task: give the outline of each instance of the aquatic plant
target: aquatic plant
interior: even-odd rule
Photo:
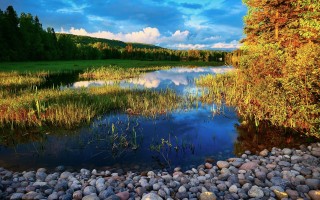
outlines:
[[[114,80],[121,80],[138,77],[141,74],[145,72],[158,70],[163,69],[168,69],[172,67],[170,66],[159,66],[145,67],[129,68],[125,68],[117,66],[113,66],[112,65],[108,66],[103,66],[98,68],[90,69],[86,69],[86,71],[80,74],[80,78],[87,79],[93,79]]]

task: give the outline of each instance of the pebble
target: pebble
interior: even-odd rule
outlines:
[[[149,193],[145,195],[142,197],[142,200],[163,200],[160,196],[154,193]]]
[[[288,148],[285,148],[282,150],[283,154],[287,155],[291,155],[292,154],[292,150]]]
[[[202,200],[216,200],[217,199],[216,195],[212,192],[202,192],[200,195],[199,199]]]
[[[238,189],[236,185],[232,185],[229,189],[229,192],[232,193],[237,193]]]
[[[214,164],[208,161],[185,172],[179,167],[174,168],[173,172],[163,171],[147,171],[139,173],[125,171],[121,169],[112,169],[104,171],[83,169],[77,172],[70,172],[58,169],[54,172],[50,172],[43,168],[33,171],[18,173],[0,168],[0,199],[32,199],[67,200],[72,199],[79,200],[83,199],[88,200],[102,199],[117,200],[165,199],[169,200],[174,199],[201,199],[205,200],[210,199],[282,199],[320,199],[320,159],[316,152],[320,150],[320,144],[314,144],[307,147],[302,146],[301,150],[291,149],[282,149],[274,148],[270,150],[263,150],[257,155],[246,152],[239,158],[230,158],[225,161],[221,160]]]
[[[320,190],[310,190],[308,193],[308,194],[312,200],[319,200],[320,198]]]
[[[22,199],[22,198],[24,194],[25,193],[13,193],[10,198],[10,200],[18,200]]]
[[[242,170],[246,170],[246,171],[254,169],[258,167],[258,164],[255,162],[254,162],[250,161],[252,162],[247,162],[241,165],[239,169]]]
[[[274,192],[278,199],[288,198],[288,194],[286,192],[282,192],[277,190],[272,191]]]
[[[268,155],[269,151],[266,149],[265,149],[259,153],[259,155],[264,157]]]
[[[320,189],[320,179],[306,179],[305,182],[308,187],[312,190],[316,190]]]
[[[187,191],[185,187],[184,186],[180,186],[178,190],[178,192],[183,193]]]
[[[228,168],[230,164],[228,163],[230,162],[223,161],[219,161],[218,160],[217,165],[220,169],[224,168]]]
[[[258,199],[263,197],[264,195],[263,191],[257,186],[253,185],[255,186],[252,186],[250,190],[248,191],[248,195],[253,198],[258,198]]]
[[[123,191],[125,192],[120,192],[116,194],[120,199],[121,200],[125,200],[129,199],[129,197],[130,195],[128,191]]]
[[[92,195],[87,195],[82,198],[82,200],[100,200],[99,197],[96,196],[96,195],[90,194]]]

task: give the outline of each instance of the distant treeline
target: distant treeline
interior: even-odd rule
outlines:
[[[167,49],[152,45],[136,43],[127,43],[120,41],[95,38],[84,36],[78,36],[67,34],[55,33],[54,28],[48,28],[44,30],[37,16],[33,17],[30,13],[21,13],[19,18],[11,5],[4,11],[0,10],[0,61],[26,61],[49,60],[105,59],[126,59],[149,60],[196,61],[224,61],[225,52],[221,51],[197,50],[175,50]]]

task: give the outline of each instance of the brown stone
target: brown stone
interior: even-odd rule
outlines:
[[[205,168],[207,169],[211,169],[213,165],[212,164],[207,162],[206,164],[205,162]]]
[[[217,198],[215,194],[211,192],[202,192],[200,195],[200,200],[216,200]]]
[[[313,200],[320,200],[320,190],[313,190],[309,191],[308,196],[309,194],[309,197]]]
[[[130,195],[128,191],[123,191],[125,192],[120,192],[116,194],[121,200],[128,200]]]
[[[287,189],[286,192],[289,196],[290,198],[294,200],[298,199],[299,195],[297,191],[289,189]]]
[[[257,168],[258,166],[259,165],[255,162],[251,162],[253,161],[242,164],[240,168],[238,169],[243,170],[247,170],[245,171],[250,170]]]

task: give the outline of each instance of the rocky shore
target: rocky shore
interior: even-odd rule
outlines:
[[[152,171],[139,173],[131,172],[124,173],[118,170],[117,173],[112,171],[102,171],[82,169],[78,172],[67,172],[62,166],[58,167],[55,172],[50,173],[42,167],[36,171],[13,172],[0,167],[0,199],[9,199],[13,200],[24,199],[46,199],[53,200],[57,199],[66,200],[97,200],[102,199],[115,200],[140,199],[144,200],[179,199],[199,199],[203,200],[226,199],[305,199],[320,200],[320,143],[315,143],[308,146],[301,145],[299,149],[282,149],[274,148],[270,151],[266,150],[261,151],[258,155],[254,155],[247,151],[239,158],[231,158],[225,161],[219,161],[215,164],[207,162],[195,168],[182,172],[180,167],[176,167],[172,173],[161,171]]]

